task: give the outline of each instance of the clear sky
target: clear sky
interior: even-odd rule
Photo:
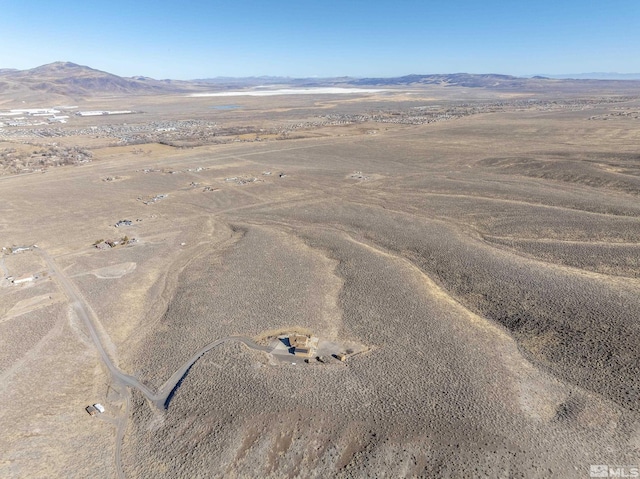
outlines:
[[[223,1],[113,0],[0,0],[0,67],[25,69],[60,60],[70,61],[124,76],[143,75],[157,78],[190,79],[223,76],[277,75],[282,76],[397,76],[412,73],[497,73],[514,74],[602,72],[640,73],[640,0],[368,0],[227,0]]]

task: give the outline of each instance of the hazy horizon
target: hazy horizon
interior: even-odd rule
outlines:
[[[543,73],[533,73],[518,75],[507,72],[479,72],[459,71],[443,72],[416,72],[379,76],[379,78],[396,78],[414,75],[452,75],[459,74],[482,75],[504,75],[525,78],[529,78],[537,76],[547,77],[551,79],[578,79],[609,80],[636,80],[640,79],[640,73],[600,72],[580,72],[555,74]],[[177,80],[188,81],[211,80],[238,79],[250,78],[299,79],[353,78],[351,79],[368,78],[364,76],[346,74],[330,76],[296,76],[272,74],[261,74],[242,76],[236,76],[220,74],[213,76],[205,76],[197,78],[180,79],[171,77],[163,78],[154,78],[157,80]],[[17,68],[0,65],[0,71],[5,70],[16,70],[23,71],[58,63],[70,63],[84,67],[90,68],[108,73],[115,74],[114,72],[95,67],[94,65],[81,64],[70,60],[57,60],[23,68]],[[143,71],[133,75],[125,75],[128,77],[151,77]]]

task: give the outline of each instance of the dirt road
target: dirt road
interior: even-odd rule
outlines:
[[[99,321],[95,314],[87,305],[82,295],[71,281],[46,251],[38,248],[37,250],[49,267],[49,273],[55,280],[68,298],[76,314],[82,319],[101,358],[111,375],[114,389],[118,390],[125,399],[125,411],[117,420],[115,463],[118,477],[124,478],[121,456],[121,447],[125,432],[130,405],[130,397],[126,388],[135,388],[140,392],[159,409],[166,409],[182,381],[196,361],[209,351],[222,344],[234,341],[241,342],[251,349],[268,352],[273,348],[259,345],[247,337],[236,336],[219,339],[208,344],[193,354],[161,387],[158,391],[154,392],[136,378],[124,373],[118,369],[104,347],[100,334],[96,328]]]

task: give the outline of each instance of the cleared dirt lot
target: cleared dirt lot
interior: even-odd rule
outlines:
[[[51,254],[95,314],[105,349],[118,367],[156,391],[194,352],[217,339],[239,335],[258,339],[271,331],[304,328],[329,341],[350,340],[368,348],[344,363],[284,363],[237,343],[226,343],[206,353],[185,375],[166,410],[157,409],[137,391],[115,391],[84,327],[65,300],[53,275],[26,285],[2,284],[1,334],[11,345],[0,357],[0,426],[15,432],[0,437],[0,475],[10,477],[93,476],[160,477],[588,477],[589,464],[637,464],[640,459],[640,281],[639,129],[633,119],[592,120],[615,107],[603,102],[575,110],[484,112],[433,124],[381,126],[373,135],[349,125],[320,137],[180,148],[152,145],[110,147],[102,140],[90,163],[0,179],[0,232],[6,247],[36,244]],[[269,125],[270,111],[279,106],[277,121],[312,116],[316,109],[349,112],[380,107],[413,108],[419,101],[378,97],[367,100],[244,99],[241,108],[220,114],[239,125],[245,115]],[[9,274],[46,273],[46,267],[32,251],[4,257]],[[178,101],[164,100],[144,111],[181,117]],[[125,235],[137,242],[100,251],[91,245],[99,239],[117,240]],[[93,402],[103,402],[108,412],[93,419],[82,409]],[[96,444],[100,452],[90,457],[77,453],[80,444]],[[207,119],[205,106],[188,101],[196,118]],[[38,413],[27,415],[21,405],[36,403]],[[615,104],[637,109],[638,99]],[[131,226],[113,227],[122,218],[134,221]]]

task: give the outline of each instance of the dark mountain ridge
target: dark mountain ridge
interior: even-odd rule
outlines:
[[[345,77],[315,78],[299,78],[268,76],[261,76],[241,78],[221,77],[188,81],[158,80],[144,76],[124,77],[70,62],[55,62],[28,70],[0,69],[0,94],[10,95],[15,99],[29,99],[46,97],[77,98],[99,96],[116,96],[150,94],[171,94],[204,91],[284,86],[301,88],[335,86],[415,87],[431,85],[445,87],[479,88],[501,91],[541,92],[550,91],[579,91],[586,88],[613,92],[640,93],[640,80],[626,80],[559,79],[542,76],[523,77],[501,74],[477,74],[463,73],[441,74],[413,74],[396,77],[363,78]]]
[[[19,93],[45,93],[73,97],[79,97],[99,95],[118,95],[185,92],[192,90],[192,84],[188,82],[170,81],[160,81],[145,77],[126,78],[85,66],[69,62],[56,62],[27,70],[0,70],[0,93],[7,91]]]

